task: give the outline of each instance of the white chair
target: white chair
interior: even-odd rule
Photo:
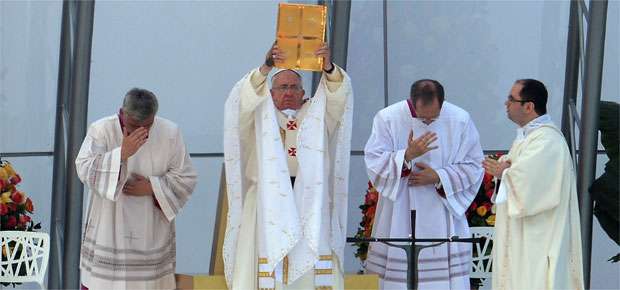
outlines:
[[[493,244],[492,244],[494,233],[494,227],[471,227],[470,232],[474,238],[484,237],[485,239],[484,243],[474,243],[473,246],[472,265],[470,274],[470,278],[477,278],[481,280],[484,286],[488,286],[491,277],[492,261],[491,249]]]
[[[44,278],[48,264],[50,246],[48,233],[39,232],[15,231],[0,231],[0,245],[3,255],[0,255],[0,282],[13,282],[17,283],[32,282],[38,283],[41,288],[45,289],[44,282]]]

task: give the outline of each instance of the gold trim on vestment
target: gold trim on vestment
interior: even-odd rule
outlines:
[[[315,275],[329,275],[333,273],[332,269],[315,269]]]
[[[283,276],[282,278],[283,284],[287,285],[288,283],[288,256],[285,256],[283,260],[283,271],[282,269]]]
[[[319,260],[324,261],[329,260],[327,261],[331,261],[333,258],[333,256],[331,255],[320,255],[319,258]]]
[[[258,277],[261,278],[273,278],[275,276],[273,272],[258,272]]]

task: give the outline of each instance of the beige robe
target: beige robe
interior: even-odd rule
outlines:
[[[150,130],[148,140],[126,163],[121,165],[120,158],[121,145],[123,136],[118,116],[110,116],[94,122],[90,127],[75,162],[78,175],[84,184],[89,188],[90,200],[81,249],[81,283],[91,290],[104,289],[176,289],[174,274],[176,258],[174,219],[189,198],[196,184],[196,173],[193,168],[179,129],[177,125],[165,119],[156,117]],[[130,196],[122,193],[122,188],[133,173],[148,177],[154,190],[154,196]]]
[[[266,288],[285,289],[314,289],[317,278],[314,271],[303,270],[306,264],[292,257],[291,253],[307,252],[299,247],[307,247],[306,238],[318,234],[322,237],[321,256],[315,261],[311,258],[306,261],[329,268],[329,281],[324,281],[338,289],[343,289],[341,253],[344,246],[344,234],[346,230],[346,211],[342,212],[341,208],[334,208],[333,204],[346,204],[346,189],[325,199],[322,207],[300,207],[298,201],[301,195],[298,184],[313,170],[298,168],[298,154],[309,150],[301,140],[305,137],[297,135],[300,129],[312,130],[319,118],[324,121],[325,131],[329,144],[350,143],[351,90],[348,78],[343,70],[337,67],[332,74],[325,74],[318,90],[326,95],[319,99],[324,101],[324,116],[312,111],[313,99],[306,101],[298,111],[295,118],[289,118],[278,111],[272,112],[272,104],[266,103],[271,101],[266,79],[257,68],[244,77],[233,89],[227,103],[225,127],[225,155],[230,208],[224,250],[225,269],[228,286],[233,289],[257,289],[262,278],[275,278],[275,284]],[[274,178],[260,171],[261,163],[281,158],[257,156],[259,150],[266,154],[282,155],[281,160],[286,179],[275,189],[283,191],[270,203],[281,203],[282,212],[278,213],[276,220],[270,219],[268,210],[261,213],[266,195],[274,193],[260,191],[261,186],[265,187],[265,179]],[[306,232],[303,227],[304,211],[311,212],[317,209],[321,210],[312,215],[320,218],[318,233]],[[277,127],[273,147],[266,145],[266,139],[271,140],[261,128],[275,123]],[[275,235],[268,234],[270,226],[264,226],[275,222],[281,225]],[[334,176],[341,184],[349,177],[341,172]],[[295,192],[291,188],[289,176],[297,176]],[[330,154],[320,153],[328,164],[330,164]],[[274,246],[281,250],[272,261]],[[342,236],[341,241],[333,242],[333,238]],[[331,180],[326,180],[325,185],[330,184]],[[238,141],[234,131],[238,131]],[[312,188],[322,188],[314,184]],[[343,129],[343,123],[349,127]],[[321,175],[331,171],[327,169]]]
[[[492,280],[493,289],[583,289],[581,238],[574,168],[569,151],[562,133],[550,121],[536,126],[528,125],[513,144],[508,154],[502,157],[502,160],[511,160],[511,167],[504,171],[501,186],[506,186],[505,202],[498,201],[494,236]]]

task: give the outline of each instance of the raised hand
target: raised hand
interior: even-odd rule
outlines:
[[[128,134],[126,130],[127,129],[123,129],[123,138],[121,148],[121,161],[126,162],[128,158],[136,153],[143,144],[147,141],[148,131],[145,127],[140,127],[132,132],[133,133]]]
[[[408,184],[417,186],[422,185],[434,184],[439,182],[439,177],[435,170],[425,163],[419,162],[415,163],[415,167],[421,171],[412,171],[409,176],[408,180]]]
[[[482,161],[482,165],[487,173],[488,173],[499,179],[501,179],[503,171],[511,166],[511,162],[509,161],[501,161],[501,162],[493,158],[487,156],[483,162]]]
[[[261,67],[260,69],[261,71],[264,75],[268,74],[276,63],[282,63],[286,60],[286,56],[283,50],[279,49],[276,42],[275,41],[269,50],[268,50],[266,54],[264,63]]]
[[[408,146],[405,152],[405,160],[409,161],[422,155],[430,151],[438,148],[438,146],[429,146],[438,138],[434,132],[427,132],[417,138],[413,138],[413,130],[409,133],[408,142]]]
[[[131,177],[125,184],[123,188],[123,193],[133,196],[148,196],[153,195],[153,190],[151,184],[149,180],[143,176],[133,173]]]
[[[333,66],[331,59],[331,51],[327,43],[323,43],[323,44],[320,48],[315,51],[315,56],[324,58],[323,59],[323,69],[327,71],[328,71],[332,70]]]

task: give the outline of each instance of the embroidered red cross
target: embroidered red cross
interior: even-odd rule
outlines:
[[[289,120],[286,125],[288,130],[296,130],[297,128],[297,124],[295,120]]]
[[[296,148],[294,147],[292,147],[288,149],[288,152],[289,156],[296,157]]]

